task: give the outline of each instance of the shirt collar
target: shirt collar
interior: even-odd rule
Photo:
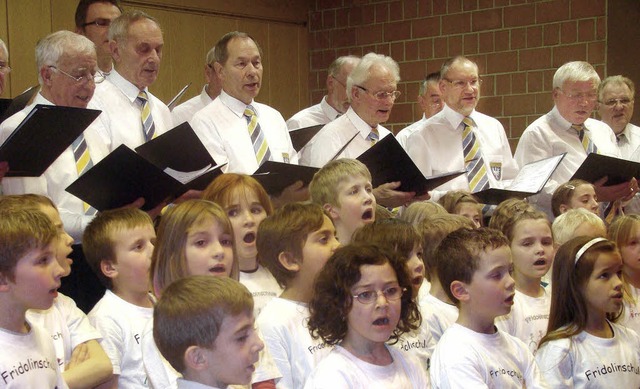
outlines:
[[[363,138],[366,139],[373,128],[361,118],[359,116],[353,109],[354,108],[350,107],[345,114],[358,131]],[[379,123],[376,128],[378,129],[378,133],[380,133],[380,127]]]
[[[455,130],[459,128],[465,116],[458,112],[452,109],[445,103],[442,111],[442,114],[449,124],[452,129]],[[469,116],[476,122],[475,118],[476,114],[475,108]]]
[[[339,115],[340,117],[340,112],[339,112],[335,109],[326,101],[327,97],[328,96],[324,96],[320,103],[321,108],[324,113],[331,121],[335,120]]]
[[[243,117],[245,109],[246,109],[247,105],[241,101],[233,97],[228,94],[223,90],[222,91],[218,98],[220,98],[221,102],[234,113],[237,117]],[[249,104],[252,105],[255,111],[257,116],[259,117],[259,113],[254,100]]]
[[[132,104],[136,99],[141,91],[138,87],[126,79],[121,75],[114,68],[111,72],[107,77],[109,81],[121,90],[130,101]],[[148,87],[143,90],[148,93]]]
[[[570,122],[563,117],[560,113],[555,105],[554,105],[553,109],[548,113],[550,120],[551,124],[551,128],[555,128],[562,129],[571,133],[575,134],[575,130],[572,127],[573,123]],[[586,129],[586,126],[583,127]],[[582,123],[583,125],[586,123]]]

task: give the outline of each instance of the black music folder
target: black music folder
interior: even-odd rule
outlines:
[[[0,161],[8,161],[10,169],[6,176],[39,177],[47,169],[100,114],[101,110],[94,110],[79,108],[38,104],[34,108],[17,127],[0,147]]]
[[[1,122],[18,112],[25,108],[33,98],[35,94],[40,90],[39,85],[36,85],[29,88],[25,91],[19,95],[12,99],[10,103],[0,117],[0,122]]]
[[[292,141],[293,147],[298,153],[326,124],[320,124],[318,125],[296,129],[289,132]]]
[[[284,189],[298,181],[302,181],[304,186],[308,186],[314,175],[319,169],[312,167],[285,163],[273,161],[266,161],[251,175],[264,187],[268,194],[276,196],[280,195]]]
[[[393,135],[389,134],[382,139],[358,157],[357,159],[366,165],[372,176],[372,185],[374,188],[385,183],[400,181],[401,183],[400,187],[395,190],[406,192],[414,192],[419,196],[423,195],[428,192],[458,176],[465,174],[466,170],[459,170],[429,177],[425,177]]]
[[[627,182],[632,178],[640,179],[640,163],[614,157],[594,153],[590,153],[585,160],[572,177],[572,179],[581,179],[593,183],[606,176],[608,177],[607,181],[604,185],[613,185]]]
[[[522,199],[539,193],[543,188],[566,154],[566,152],[559,155],[532,162],[522,167],[516,176],[507,188],[491,188],[473,193],[474,196],[478,198],[481,203],[495,205],[499,204],[503,201],[512,198],[517,198]]]

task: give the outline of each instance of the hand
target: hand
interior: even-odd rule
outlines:
[[[85,361],[89,358],[89,351],[88,347],[85,342],[77,346],[73,351],[69,361],[65,366],[65,370],[68,370],[80,364]]]
[[[201,199],[203,191],[192,189],[191,189],[186,192],[171,202],[174,204],[178,204],[187,200],[196,199]]]
[[[606,186],[605,185],[609,177],[605,176],[594,183],[594,188],[599,202],[611,202],[620,199],[624,200],[629,199],[638,191],[638,184],[636,179],[632,178],[630,181],[614,185]]]
[[[8,162],[5,161],[1,162],[0,163],[0,182],[2,179],[6,174],[9,170],[9,167]]]
[[[285,188],[280,195],[276,196],[272,196],[271,200],[274,208],[279,208],[287,203],[307,201],[310,198],[308,186],[304,186],[303,182],[299,180],[293,184]]]
[[[393,208],[401,206],[411,201],[415,198],[415,192],[403,192],[394,190],[401,185],[400,181],[383,184],[372,190],[377,202],[380,205],[387,207],[393,207]]]

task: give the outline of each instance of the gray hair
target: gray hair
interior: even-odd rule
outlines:
[[[438,70],[437,72],[433,72],[428,74],[420,85],[419,90],[419,96],[423,96],[426,93],[428,84],[433,83],[437,84],[439,82],[440,78],[440,73]]]
[[[553,79],[553,88],[562,88],[565,82],[569,81],[574,82],[579,82],[592,81],[597,88],[600,82],[600,78],[592,65],[584,61],[574,61],[566,63],[556,70]]]
[[[347,93],[350,102],[351,91],[353,86],[360,85],[366,82],[371,72],[371,68],[374,66],[378,66],[383,67],[390,71],[392,74],[396,83],[400,81],[399,68],[398,64],[391,57],[380,54],[372,53],[367,53],[361,60],[351,73],[347,79]]]
[[[63,55],[71,56],[82,55],[95,55],[96,52],[94,43],[84,36],[66,30],[62,30],[50,34],[38,41],[35,49],[36,63],[38,70],[38,76],[39,82],[42,86],[43,82],[40,73],[40,69],[47,66],[57,66],[60,59]]]
[[[477,72],[479,72],[478,66],[475,62],[464,56],[459,55],[451,58],[444,62],[439,73],[440,73],[440,78],[446,78],[447,73],[448,73],[453,65],[457,63],[470,63],[475,67]]]
[[[631,92],[631,98],[633,101],[635,94],[635,86],[632,80],[624,76],[620,75],[616,75],[614,76],[610,76],[606,78],[600,83],[598,91],[598,100],[602,100],[603,91],[607,84],[614,84],[619,85],[623,84],[627,86]]]
[[[205,65],[210,65],[214,63],[215,61],[215,46],[208,51],[208,52],[206,56],[206,61]]]
[[[335,59],[331,64],[328,69],[328,75],[335,77],[339,74],[343,66],[347,64],[352,64],[356,67],[361,58],[351,55],[346,56],[342,56]]]
[[[153,22],[160,28],[158,20],[145,12],[138,10],[132,10],[124,13],[112,21],[108,33],[108,39],[116,41],[119,44],[126,42],[128,35],[128,31],[131,24],[144,19],[147,19]]]

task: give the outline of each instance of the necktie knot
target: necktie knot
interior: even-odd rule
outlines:
[[[137,99],[138,99],[140,103],[144,105],[148,100],[148,97],[146,91],[142,91],[138,93]]]
[[[379,138],[379,134],[377,128],[372,128],[367,138],[371,143],[372,145],[378,142]]]
[[[249,118],[251,118],[256,115],[254,108],[250,105],[247,105],[244,111],[244,115]]]

